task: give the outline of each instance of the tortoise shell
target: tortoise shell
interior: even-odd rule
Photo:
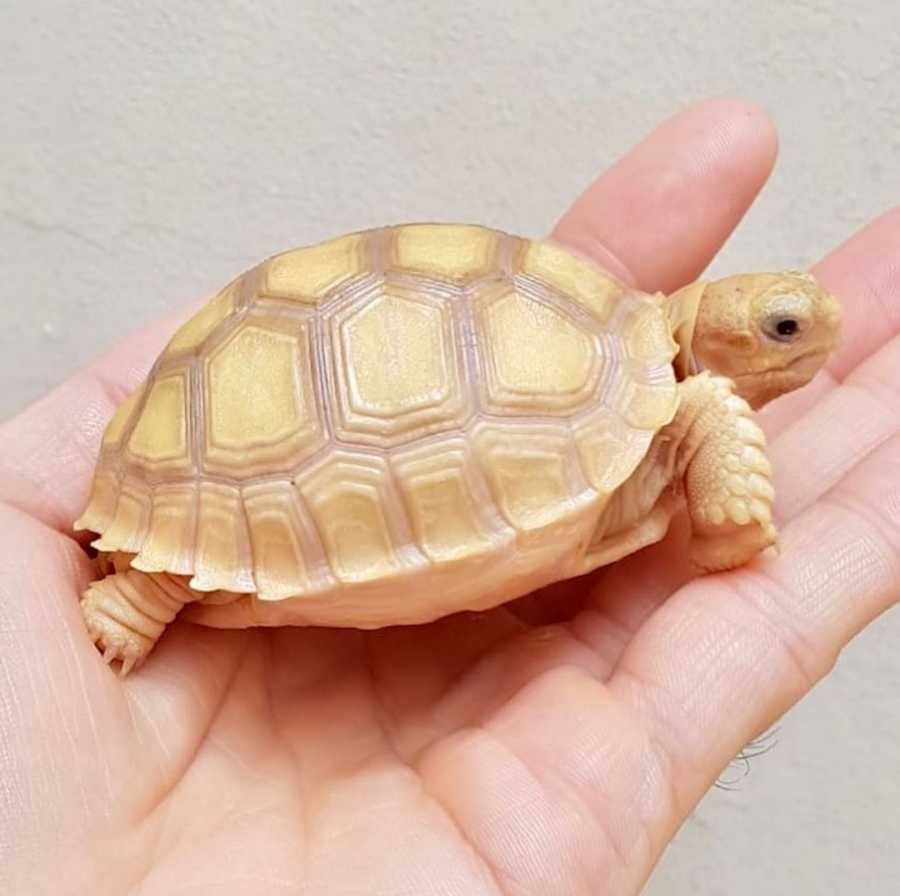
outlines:
[[[277,255],[236,279],[175,334],[142,385],[119,407],[104,434],[90,504],[76,526],[101,533],[94,545],[101,552],[125,552],[136,569],[186,576],[198,599],[187,615],[211,625],[310,623],[366,627],[424,621],[458,610],[485,608],[578,571],[604,503],[644,457],[655,432],[672,418],[678,402],[672,360],[676,349],[658,299],[627,287],[587,262],[550,243],[531,241],[477,226],[416,224],[363,232]]]

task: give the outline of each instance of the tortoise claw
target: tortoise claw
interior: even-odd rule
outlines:
[[[153,640],[126,625],[116,615],[111,615],[102,591],[96,585],[87,591],[81,602],[82,611],[89,637],[101,652],[103,661],[109,666],[118,661],[122,664],[118,671],[120,676],[125,677],[140,663],[153,646]]]

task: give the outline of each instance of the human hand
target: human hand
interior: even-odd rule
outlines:
[[[825,259],[814,272],[844,302],[846,323],[842,347],[813,385],[764,412],[779,489],[783,552],[732,573],[689,581],[682,527],[660,545],[584,579],[558,585],[488,614],[463,614],[426,626],[368,632],[303,629],[216,631],[176,622],[138,673],[120,681],[93,648],[82,622],[77,598],[91,577],[91,565],[70,529],[85,502],[100,434],[115,405],[139,382],[176,323],[165,321],[134,337],[2,428],[0,467],[0,757],[3,773],[0,807],[0,892],[15,894],[219,893],[524,894],[637,893],[682,821],[734,755],[827,674],[843,644],[900,596],[900,313],[895,302],[900,214],[884,216]],[[775,159],[775,136],[761,112],[740,102],[716,100],[699,105],[669,121],[591,187],[557,225],[553,237],[646,289],[668,291],[698,276],[749,206]]]

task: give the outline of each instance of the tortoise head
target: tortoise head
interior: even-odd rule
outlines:
[[[741,274],[708,283],[700,297],[691,345],[694,360],[705,369],[734,380],[737,392],[755,409],[781,395],[803,386],[813,378],[837,343],[842,317],[839,301],[819,285],[812,275],[797,270],[778,273]]]

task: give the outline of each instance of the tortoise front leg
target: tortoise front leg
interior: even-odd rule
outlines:
[[[125,675],[146,658],[165,629],[185,603],[195,599],[196,595],[181,581],[164,573],[147,573],[129,568],[117,562],[116,567],[122,570],[91,583],[85,591],[80,603],[84,619],[91,637],[101,650],[106,662],[121,661],[121,675]]]
[[[680,384],[680,404],[675,423],[684,435],[679,451],[678,470],[682,476],[693,535],[690,548],[692,562],[706,571],[726,570],[742,565],[758,553],[777,542],[777,533],[772,520],[772,504],[774,496],[764,434],[753,420],[750,405],[734,393],[734,384],[728,379],[702,374],[687,379]]]

